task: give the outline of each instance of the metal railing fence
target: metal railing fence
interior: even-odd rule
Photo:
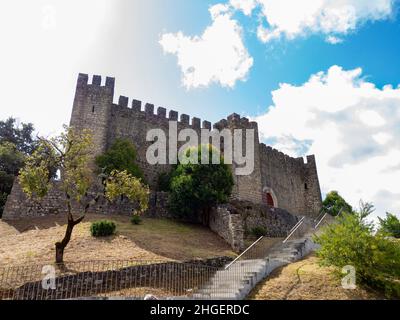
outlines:
[[[68,263],[64,265],[48,264],[0,267],[0,299],[7,300],[48,300],[71,299],[90,297],[136,297],[140,299],[149,294],[153,294],[159,297],[173,297],[190,298],[193,292],[205,285],[216,272],[218,268],[202,264],[169,261],[153,261],[131,260],[129,261],[88,261]]]

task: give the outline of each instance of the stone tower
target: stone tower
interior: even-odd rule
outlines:
[[[101,85],[102,80],[100,76],[93,76],[91,85],[88,82],[88,75],[84,74],[79,74],[76,89],[75,97],[70,122],[70,126],[78,130],[89,129],[93,136],[93,158],[107,150],[107,138],[111,115],[111,110],[114,94],[115,79],[113,78],[107,77],[104,86]]]
[[[239,128],[242,133],[242,142],[243,154],[253,152],[254,156],[254,171],[249,175],[234,175],[235,185],[233,191],[232,198],[240,200],[247,200],[256,203],[260,203],[262,200],[262,190],[260,164],[260,148],[258,128],[258,124],[255,122],[251,122],[246,118],[241,118],[240,115],[234,113],[227,118],[220,121],[213,126],[218,130],[229,129],[234,137],[234,130]],[[254,140],[253,142],[254,150],[246,150],[246,139],[247,129],[251,130],[254,134]],[[239,167],[243,167],[234,162],[232,168],[234,172]]]

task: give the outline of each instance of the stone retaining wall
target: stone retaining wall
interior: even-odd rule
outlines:
[[[266,232],[265,236],[270,237],[285,237],[291,229],[299,220],[299,218],[282,209],[274,208],[261,204],[257,204],[247,201],[232,200],[228,205],[220,206],[214,209],[211,215],[210,222],[210,229],[223,238],[226,242],[230,244],[232,248],[235,252],[239,252],[245,249],[244,239],[247,235],[251,235],[251,231],[256,227],[260,227],[264,228]]]
[[[17,179],[13,186],[11,193],[8,197],[2,218],[5,220],[16,220],[28,217],[38,217],[50,215],[65,214],[67,213],[66,199],[64,194],[60,189],[60,183],[55,180],[47,196],[39,201],[30,200],[22,189]],[[99,200],[97,204],[90,207],[88,213],[94,214],[115,215],[113,214],[124,215],[131,215],[136,205],[126,199],[111,203],[104,198]],[[161,217],[168,218],[172,217],[166,208],[168,194],[164,192],[151,192],[149,199],[149,208],[145,215],[152,217]],[[82,210],[82,206],[75,204],[72,209],[76,213]]]

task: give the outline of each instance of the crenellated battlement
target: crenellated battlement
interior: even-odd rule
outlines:
[[[105,87],[109,88],[113,90],[114,90],[115,86],[115,78],[111,77],[106,77],[104,85],[102,85],[102,77],[99,75],[94,75],[93,74],[91,83],[89,83],[89,75],[87,74],[80,73],[78,76],[77,86],[80,87],[90,86]]]
[[[263,143],[261,143],[260,146],[260,152],[272,157],[278,159],[287,163],[292,163],[298,165],[303,165],[303,166],[310,162],[311,162],[313,158],[315,163],[315,156],[307,156],[307,163],[304,162],[304,158],[303,157],[299,157],[295,158],[288,155],[274,148]]]
[[[196,129],[207,129],[211,130],[213,128],[220,130],[227,128],[250,128],[257,129],[257,123],[235,113],[232,114],[225,119],[220,120],[214,124],[206,120],[202,121],[197,117],[192,117],[186,114],[180,114],[174,110],[167,111],[167,109],[162,107],[158,107],[155,110],[155,105],[151,103],[147,103],[143,104],[141,100],[131,99],[126,96],[119,96],[117,103],[113,103],[113,106],[123,112],[125,116],[129,116],[129,113],[143,115],[153,119],[173,121],[176,121],[183,126],[187,126]],[[80,73],[78,77],[78,87],[82,89],[89,87],[110,88],[114,93],[115,85],[115,78],[106,76],[104,84],[101,76],[97,75],[93,75],[89,83],[89,75],[87,74]],[[124,108],[127,110],[122,110]]]
[[[135,117],[141,116],[150,120],[167,121],[177,121],[181,126],[185,126],[190,127],[194,129],[211,129],[211,122],[207,121],[206,120],[202,122],[200,118],[196,117],[192,117],[186,114],[180,114],[174,110],[168,110],[163,107],[158,107],[156,108],[154,104],[150,103],[144,103],[140,100],[134,99],[130,100],[127,96],[120,96],[117,103],[112,106],[121,112],[123,112],[125,116],[131,115]]]
[[[223,119],[218,122],[214,124],[214,128],[220,130],[227,128],[243,128],[254,129],[258,129],[258,125],[256,122],[252,121],[245,117],[241,117],[239,114],[233,113],[225,119]]]

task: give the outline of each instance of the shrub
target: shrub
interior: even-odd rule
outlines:
[[[315,242],[322,245],[316,254],[320,257],[323,265],[331,266],[336,266],[338,270],[347,265],[355,266],[357,282],[373,287],[382,291],[389,297],[395,296],[400,297],[400,284],[398,280],[400,277],[400,246],[396,241],[387,238],[381,235],[374,235],[372,224],[366,222],[364,219],[366,217],[365,210],[361,210],[352,214],[345,213],[333,224],[327,226],[323,229],[321,234],[315,237]],[[372,208],[365,204],[367,209]]]
[[[131,218],[131,223],[135,225],[137,225],[141,224],[142,220],[139,215],[133,215]]]
[[[265,228],[260,226],[258,226],[251,229],[251,234],[258,238],[259,238],[266,235],[267,232]]]
[[[102,220],[102,221],[93,222],[90,228],[91,234],[92,236],[97,237],[105,237],[113,235],[115,233],[116,227],[115,223],[111,221],[106,220]]]

